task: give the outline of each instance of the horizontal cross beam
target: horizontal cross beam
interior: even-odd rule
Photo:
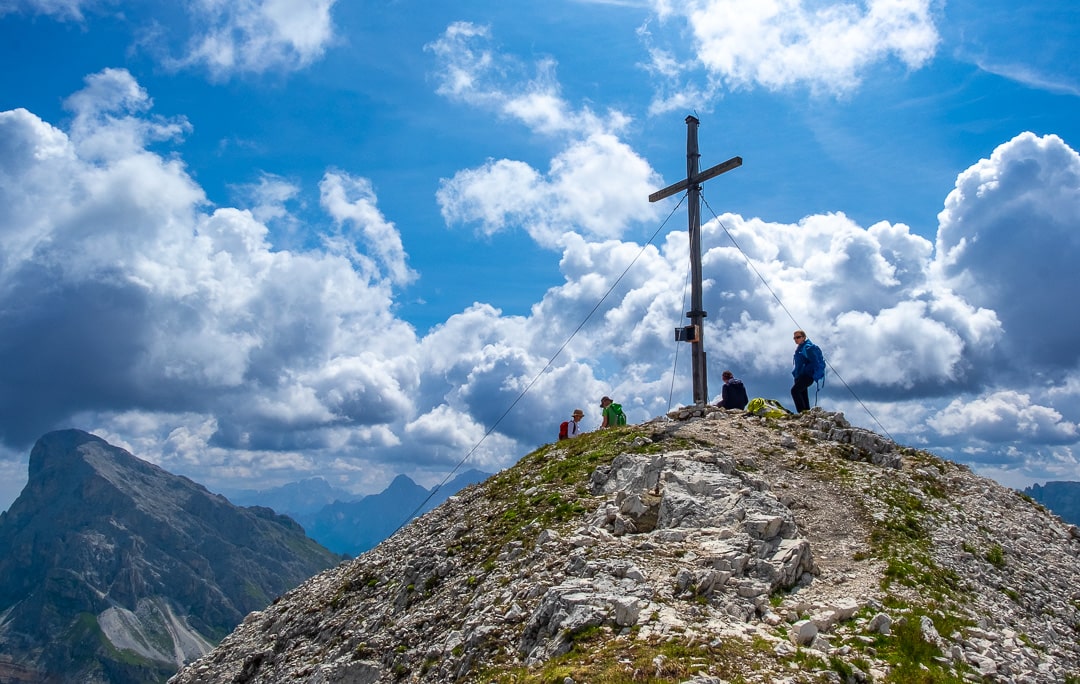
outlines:
[[[650,202],[655,202],[683,191],[690,187],[691,184],[696,185],[721,174],[725,172],[741,166],[742,162],[742,158],[737,156],[703,171],[691,178],[684,179],[672,185],[658,191],[652,194],[648,198]]]

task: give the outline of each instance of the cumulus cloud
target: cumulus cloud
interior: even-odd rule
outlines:
[[[87,78],[87,87],[67,100],[75,116],[67,134],[22,109],[0,113],[0,178],[0,249],[3,340],[0,353],[11,362],[3,364],[0,398],[3,438],[18,444],[75,415],[89,411],[122,415],[132,410],[213,416],[215,442],[223,446],[282,449],[294,444],[332,444],[320,430],[352,425],[378,445],[394,441],[377,428],[414,410],[409,397],[419,378],[408,351],[417,342],[412,328],[391,315],[391,283],[407,276],[396,228],[381,218],[371,191],[356,199],[337,195],[326,200],[330,215],[357,228],[327,237],[335,248],[308,252],[278,250],[270,243],[267,227],[247,211],[227,207],[209,210],[203,193],[178,162],[148,151],[144,145],[177,127],[153,120],[145,93],[126,72],[111,70]]]
[[[565,243],[564,234],[577,231],[597,240],[620,236],[631,223],[655,219],[658,210],[647,202],[648,195],[660,185],[660,177],[642,157],[617,136],[630,119],[614,110],[601,119],[586,106],[576,110],[560,97],[552,60],[542,60],[537,67],[538,76],[531,80],[522,80],[520,67],[509,57],[491,50],[489,28],[462,22],[451,25],[438,40],[428,46],[438,59],[439,92],[447,97],[490,109],[539,133],[566,140],[564,149],[552,160],[547,171],[542,173],[524,162],[506,159],[489,159],[480,167],[460,171],[451,178],[442,180],[437,198],[447,224],[475,224],[481,233],[488,234],[515,227],[525,230],[539,245],[553,249]]]
[[[400,236],[393,223],[386,220],[377,207],[377,200],[372,184],[368,179],[351,177],[347,174],[328,172],[320,184],[322,205],[340,226],[347,225],[356,230],[372,252],[376,255],[394,283],[405,284],[415,279],[416,273],[407,266],[405,253]],[[357,259],[362,258],[357,251],[350,250]],[[351,245],[353,241],[345,234],[346,244]]]
[[[761,2],[754,0],[698,0],[676,3],[666,0],[653,0],[652,4],[661,21],[686,21],[693,38],[693,59],[680,64],[671,51],[652,45],[652,70],[685,76],[694,68],[705,69],[707,86],[689,85],[689,91],[711,98],[721,88],[762,87],[773,90],[803,85],[815,91],[841,94],[858,87],[865,72],[874,64],[894,58],[909,69],[918,69],[933,56],[939,41],[930,0],[869,0],[865,3],[788,0]],[[659,96],[653,111],[667,111],[684,105],[685,94],[682,87]],[[642,32],[649,43],[653,43],[652,33]]]
[[[563,143],[543,173],[507,159],[464,171],[443,184],[439,198],[448,221],[477,223],[488,233],[519,225],[539,244],[559,251],[561,279],[524,315],[510,315],[479,301],[421,335],[394,314],[397,292],[414,278],[399,230],[380,210],[372,182],[342,169],[326,170],[318,189],[327,229],[309,246],[284,249],[267,223],[283,220],[298,185],[267,175],[250,187],[255,208],[212,207],[178,155],[151,151],[182,143],[187,122],[155,117],[150,96],[126,71],[110,70],[89,77],[85,88],[67,100],[72,124],[61,130],[25,109],[0,112],[0,401],[0,436],[6,448],[24,446],[49,428],[82,425],[209,485],[270,474],[296,479],[317,472],[361,486],[404,470],[442,474],[469,453],[471,466],[495,470],[554,437],[554,428],[574,407],[586,410],[586,427],[599,424],[599,396],[615,396],[635,422],[662,414],[690,394],[686,359],[673,340],[673,328],[685,324],[688,239],[681,226],[646,247],[620,237],[632,218],[614,198],[645,195],[659,185],[648,166],[614,131],[542,125]],[[833,370],[822,403],[844,408],[856,423],[865,398],[899,440],[948,450],[965,460],[1064,472],[1076,448],[1080,378],[1072,318],[1060,308],[1077,259],[1078,157],[1061,139],[1023,134],[961,174],[944,207],[935,243],[894,222],[862,226],[841,213],[813,215],[791,224],[729,214],[703,217],[702,240],[709,375],[731,366],[756,396],[787,398],[793,327],[804,327],[825,350]],[[456,75],[462,92],[487,93],[481,102],[507,102],[518,83],[466,70]],[[500,199],[494,180],[511,186],[531,215]],[[607,202],[602,212],[572,190],[580,184]],[[587,119],[560,100],[562,121]],[[621,173],[622,189],[604,186],[603,174]],[[1030,442],[1046,449],[1019,453]],[[551,122],[550,116],[515,119]]]
[[[489,472],[501,470],[506,464],[505,454],[517,448],[517,443],[475,420],[469,413],[455,409],[446,404],[440,404],[404,426],[404,434],[417,450],[416,462],[448,469],[467,459],[470,467]]]
[[[963,293],[974,304],[994,308],[1005,329],[1015,334],[1006,342],[1017,369],[1044,371],[1064,367],[1075,367],[1080,361],[1080,348],[1074,343],[1080,335],[1080,316],[1062,316],[1060,294],[1075,288],[1075,264],[1080,245],[1080,156],[1056,135],[1038,136],[1028,131],[999,146],[988,159],[982,159],[957,177],[955,189],[949,193],[939,219],[935,267],[944,281]]]
[[[707,331],[723,339],[734,361],[762,372],[781,373],[781,364],[790,364],[790,330],[801,326],[829,350],[829,360],[843,378],[869,397],[894,395],[898,389],[916,396],[939,394],[966,382],[973,354],[984,345],[991,345],[1001,333],[992,311],[970,307],[952,291],[930,283],[931,244],[902,225],[877,224],[866,230],[841,214],[809,216],[797,224],[778,224],[731,215],[718,217],[703,226],[703,272],[709,280],[706,289]]]
[[[458,172],[451,178],[442,180],[437,196],[444,219],[450,224],[476,224],[481,233],[491,234],[513,227],[521,227],[541,246],[552,248],[563,245],[565,233],[577,231],[596,239],[619,236],[631,224],[656,215],[656,209],[647,203],[648,194],[660,185],[659,177],[644,160],[628,146],[610,134],[595,134],[573,142],[553,160],[547,173],[542,174],[523,162],[508,160],[489,160],[481,167]]]
[[[702,228],[707,341],[713,377],[722,367],[736,367],[756,395],[786,397],[790,383],[791,329],[803,326],[826,349],[832,372],[826,400],[859,415],[869,403],[888,425],[866,416],[854,420],[967,461],[1012,463],[1034,477],[1051,469],[1077,443],[1077,366],[1070,317],[1061,315],[1059,292],[1068,290],[1072,264],[1080,254],[1072,228],[1078,206],[1076,154],[1057,138],[1023,134],[962,174],[941,215],[940,231],[934,243],[912,232],[907,225],[882,222],[863,228],[842,214],[811,215],[792,225],[730,215],[708,218]],[[564,340],[563,360],[586,367],[590,393],[617,394],[636,419],[666,412],[672,385],[685,396],[689,373],[673,370],[672,328],[681,325],[688,242],[684,231],[673,231],[656,248],[576,233],[563,235],[561,269],[566,282],[549,290],[528,317],[515,321],[511,337],[495,332],[505,320],[490,311],[471,330],[486,329],[492,336],[470,342],[487,353],[467,360],[458,371],[465,388],[478,368],[497,368],[486,396],[506,395],[506,377],[526,378]],[[538,358],[505,347],[511,338]],[[1020,450],[1040,442],[1050,447],[1020,456]],[[1029,230],[1004,232],[1009,221]],[[540,182],[532,173],[524,174],[535,189]]]
[[[960,435],[979,441],[993,443],[1021,441],[1037,444],[1058,444],[1075,443],[1080,435],[1077,424],[1067,420],[1054,408],[1034,404],[1029,395],[1017,391],[1003,390],[973,400],[957,399],[951,401],[940,413],[928,419],[927,423],[945,437]]]
[[[825,347],[834,370],[833,391],[846,394],[845,383],[861,400],[896,403],[902,408],[882,412],[896,417],[897,432],[925,441],[926,404],[946,400],[958,392],[987,391],[1008,378],[1000,372],[1009,354],[1004,341],[1010,335],[997,312],[1006,310],[1007,291],[998,298],[971,297],[971,280],[953,277],[940,266],[935,244],[911,232],[906,225],[881,222],[864,229],[842,214],[809,216],[796,224],[781,224],[729,215],[714,217],[703,225],[706,331],[716,368],[735,365],[760,395],[785,397],[790,380],[791,328],[804,327]],[[575,335],[562,353],[569,360],[589,364],[593,374],[645,416],[666,411],[673,356],[672,329],[682,323],[684,280],[688,248],[685,233],[674,230],[657,249],[575,233],[563,236],[561,269],[567,282],[550,290],[512,333],[524,347],[531,338],[538,350]],[[500,374],[528,377],[521,358],[492,338],[483,344],[498,360]],[[1063,174],[1047,193],[1067,193],[1069,174]],[[951,443],[958,433],[938,430],[932,437],[941,445]],[[531,192],[540,185],[536,173],[522,173]],[[497,330],[496,316],[490,313],[487,324],[469,328]],[[622,280],[607,301],[594,305],[621,276]],[[1071,165],[1071,155],[1063,155],[1056,166]],[[591,321],[575,334],[576,325],[592,314]],[[477,368],[478,359],[468,359],[462,368]],[[677,388],[685,389],[685,375],[674,379]],[[623,277],[624,266],[636,259],[635,267]],[[955,229],[943,221],[943,236]],[[545,235],[532,235],[543,245]],[[982,230],[973,224],[964,231]]]

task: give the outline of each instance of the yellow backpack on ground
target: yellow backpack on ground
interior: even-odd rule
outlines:
[[[762,416],[769,418],[781,418],[791,414],[788,410],[776,400],[757,397],[750,400],[745,409],[747,413]]]

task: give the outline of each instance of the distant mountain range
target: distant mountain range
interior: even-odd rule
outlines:
[[[337,501],[324,507],[315,514],[297,517],[311,537],[334,552],[356,556],[374,547],[414,517],[430,511],[467,486],[485,481],[491,475],[474,469],[461,474],[443,486],[429,490],[418,485],[406,475],[399,475],[383,492],[353,501]]]
[[[332,487],[323,477],[313,477],[281,486],[264,490],[244,489],[219,491],[233,503],[240,506],[263,506],[296,519],[316,513],[326,506],[337,501],[351,501],[363,498],[344,490]]]
[[[253,610],[261,609],[319,571],[338,564],[342,559],[310,539],[295,521],[262,507],[241,508],[186,478],[176,476],[84,431],[66,430],[45,434],[30,453],[28,482],[17,500],[0,517],[0,682],[106,684],[162,682],[182,664],[206,652]]]
[[[1023,492],[1053,512],[1065,521],[1075,525],[1080,525],[1080,482],[1066,481],[1052,481],[1042,485],[1036,484],[1023,490]]]
[[[462,473],[446,484],[430,489],[423,488],[406,475],[398,475],[386,489],[378,494],[359,496],[334,488],[320,476],[265,490],[229,490],[221,492],[235,504],[264,506],[291,517],[300,523],[310,537],[332,551],[351,556],[357,556],[377,545],[414,517],[428,512],[467,486],[486,480],[491,474],[472,469]]]

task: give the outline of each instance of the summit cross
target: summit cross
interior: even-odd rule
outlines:
[[[685,313],[692,325],[676,330],[676,340],[692,342],[692,372],[694,401],[696,406],[704,407],[708,403],[707,370],[703,338],[705,312],[702,308],[702,282],[700,220],[700,183],[740,166],[743,158],[737,156],[699,173],[698,130],[699,120],[693,116],[687,116],[687,178],[651,194],[648,198],[650,202],[655,202],[688,189],[688,215],[692,287],[691,294],[691,310]]]

